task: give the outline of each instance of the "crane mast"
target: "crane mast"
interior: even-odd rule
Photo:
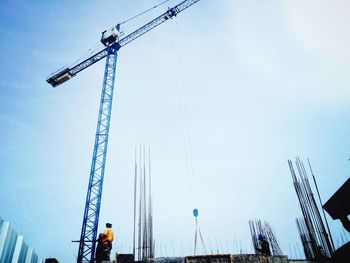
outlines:
[[[97,233],[102,193],[104,175],[107,151],[108,139],[110,124],[111,113],[113,97],[115,75],[116,71],[117,55],[117,50],[111,46],[106,49],[107,55],[102,90],[95,140],[91,167],[87,194],[82,227],[79,245],[78,258],[77,263],[88,262],[93,262],[94,258]]]
[[[97,124],[94,147],[89,180],[82,226],[77,261],[79,263],[83,263],[94,262],[96,241],[100,210],[105,166],[109,133],[113,96],[117,59],[117,53],[120,48],[131,42],[166,21],[176,16],[176,15],[200,0],[186,0],[169,9],[158,17],[121,39],[115,38],[115,41],[108,43],[101,41],[105,46],[103,49],[95,53],[85,60],[75,63],[69,67],[66,67],[52,74],[46,81],[54,87],[55,87],[67,81],[83,70],[106,57],[105,69]],[[119,32],[119,24],[115,27]]]

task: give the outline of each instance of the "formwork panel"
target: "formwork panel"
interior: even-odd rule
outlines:
[[[185,263],[288,263],[288,258],[285,256],[267,256],[251,254],[243,254],[235,255],[225,254],[222,254],[218,255],[213,255],[193,256],[189,256],[185,258]]]
[[[267,256],[251,254],[244,254],[240,255],[232,255],[232,263],[288,263],[288,258],[285,256]]]
[[[231,263],[232,261],[232,256],[229,254],[220,254],[216,255],[211,255],[193,256],[187,256],[185,259],[185,263]]]

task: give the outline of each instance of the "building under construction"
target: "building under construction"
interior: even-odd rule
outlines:
[[[51,74],[45,81],[53,87],[58,87],[105,58],[105,66],[103,76],[100,104],[98,110],[98,118],[92,153],[92,160],[89,172],[85,205],[82,217],[80,236],[78,241],[77,263],[92,263],[96,262],[95,252],[100,213],[110,127],[118,55],[121,49],[162,24],[175,18],[181,13],[201,0],[182,0],[175,5],[127,34],[121,29],[121,25],[149,11],[144,11],[103,31],[100,40],[102,47],[90,49],[88,53],[73,63],[58,70]],[[270,224],[259,219],[249,221],[250,235],[252,243],[251,253],[242,253],[208,254],[204,243],[204,239],[199,228],[197,219],[198,211],[194,214],[196,218],[196,228],[193,254],[185,257],[157,257],[157,250],[155,243],[153,209],[152,182],[151,152],[150,148],[140,144],[135,150],[133,232],[133,239],[132,254],[113,254],[114,261],[119,263],[140,262],[177,263],[215,263],[219,262],[236,263],[286,263],[291,262],[282,250],[276,234]],[[309,161],[309,168],[317,189],[318,199],[313,193],[307,170],[303,163],[297,158],[295,163],[288,159],[288,164],[299,203],[302,217],[296,219],[296,230],[299,234],[306,260],[299,260],[306,262],[326,262],[341,263],[341,256],[337,256],[337,260],[333,260],[336,250],[328,224],[322,207],[322,203],[315,179]],[[14,263],[18,262],[31,263],[42,262],[33,249],[28,246],[23,237],[16,233],[8,222],[0,220],[0,263]],[[334,198],[330,199],[324,206],[333,218],[341,220],[346,230],[350,231],[349,215],[350,183],[346,183]],[[258,235],[263,234],[271,249],[271,255],[262,255]],[[201,241],[205,255],[197,255],[197,240]],[[349,251],[349,245],[344,245],[343,249]],[[168,1],[164,1],[154,7],[159,6]],[[62,53],[56,56],[63,57]],[[45,261],[50,262],[51,258]]]

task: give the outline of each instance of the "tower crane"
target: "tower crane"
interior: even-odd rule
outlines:
[[[158,26],[199,1],[200,0],[186,0],[171,8],[159,16],[121,39],[120,24],[108,30],[102,32],[101,42],[105,47],[101,50],[96,52],[86,59],[75,63],[69,67],[65,67],[57,71],[47,78],[47,82],[54,87],[58,86],[74,77],[80,72],[106,57],[104,74],[97,126],[88,186],[83,221],[79,243],[79,248],[77,262],[80,263],[94,262],[96,241],[101,201],[108,141],[115,77],[116,70],[117,56],[119,49]]]

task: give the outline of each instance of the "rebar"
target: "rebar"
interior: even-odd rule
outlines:
[[[249,223],[252,241],[255,254],[258,254],[258,248],[259,244],[258,237],[259,234],[263,234],[269,243],[271,248],[271,251],[272,255],[277,256],[282,256],[283,254],[278,241],[274,232],[270,225],[267,221],[262,222],[259,218],[254,220],[250,220]]]
[[[151,171],[150,148],[148,148],[148,167],[146,167],[146,161],[147,159],[145,145],[141,146],[140,144],[139,149],[139,159],[135,165],[134,208],[134,218],[138,217],[138,233],[137,242],[138,246],[137,249],[134,249],[134,258],[140,261],[146,262],[154,258],[155,250],[155,242],[153,234],[153,207],[152,203],[151,180]],[[138,198],[138,208],[136,208],[137,205],[135,200]],[[137,177],[139,181],[136,180]],[[137,184],[139,186],[137,189]],[[135,254],[137,251],[137,255]]]
[[[293,181],[293,183],[299,202],[303,217],[296,220],[296,222],[299,233],[304,250],[305,257],[309,260],[318,259],[326,257],[330,258],[331,254],[333,251],[333,242],[329,238],[331,234],[327,232],[318,207],[310,184],[308,178],[307,172],[304,165],[300,159],[296,157],[295,164],[296,169],[295,170],[291,160],[288,160],[289,166]],[[309,161],[309,167],[315,183],[321,204],[322,205],[317,185]]]

